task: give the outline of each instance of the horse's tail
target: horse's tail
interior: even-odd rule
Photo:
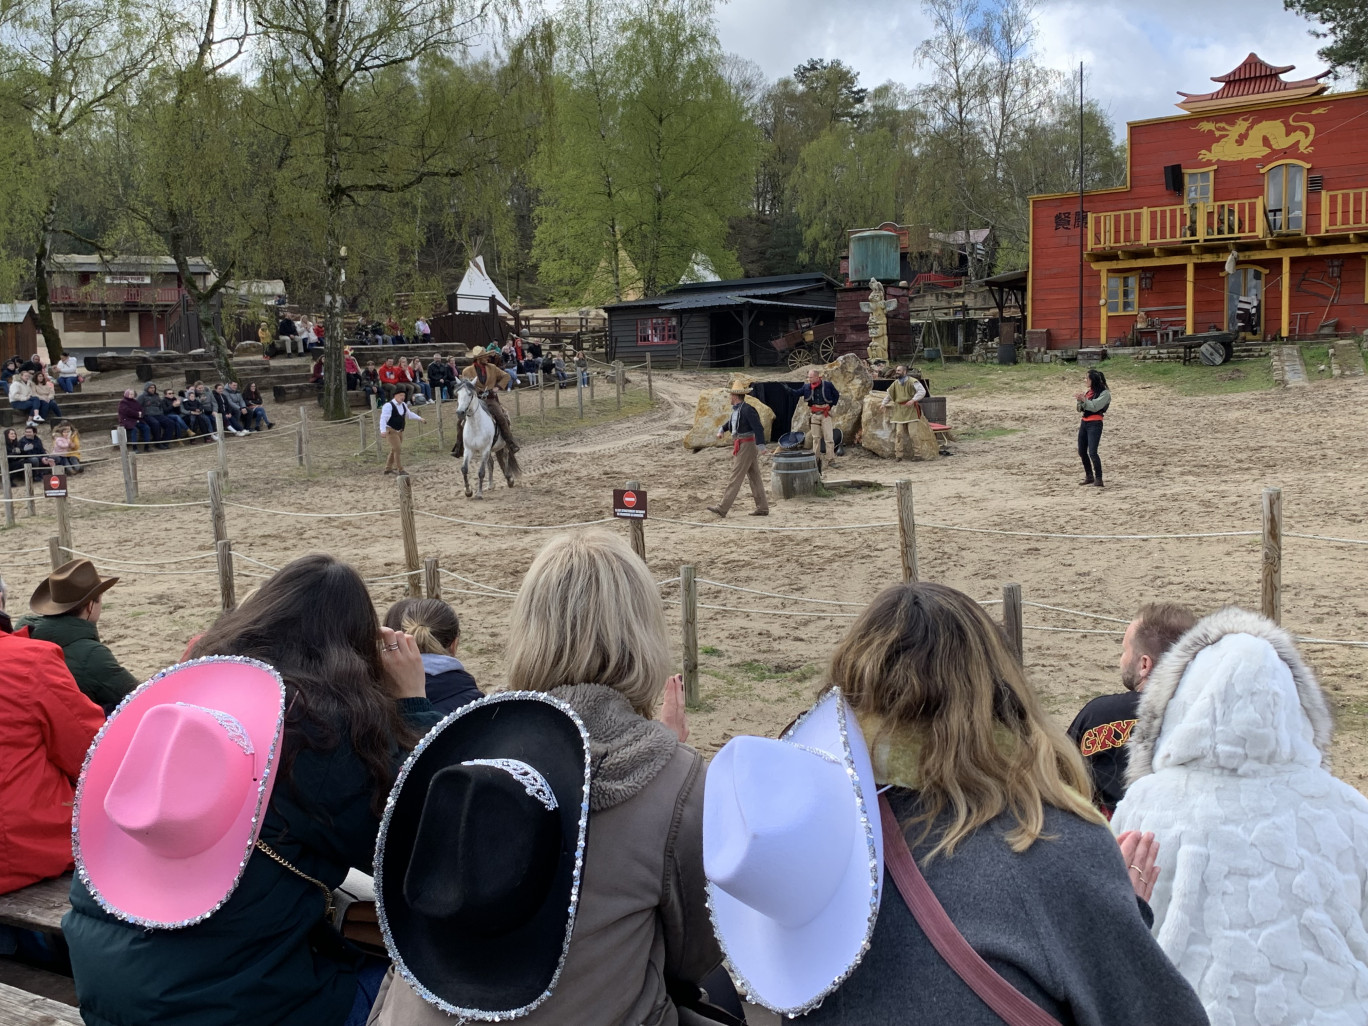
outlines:
[[[503,453],[505,464],[505,468],[508,474],[512,476],[521,476],[521,469],[517,460],[516,455],[510,448],[504,447]]]

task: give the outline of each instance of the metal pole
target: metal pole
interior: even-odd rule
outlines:
[[[1002,594],[1003,602],[1003,628],[1008,641],[1019,661],[1024,662],[1022,588],[1018,583],[1008,583],[1003,586]]]
[[[1263,525],[1261,575],[1261,613],[1275,623],[1280,623],[1281,609],[1281,540],[1283,536],[1281,489],[1273,487],[1263,490]]]
[[[683,671],[686,707],[695,709],[699,703],[696,584],[694,566],[685,565],[680,567],[683,632]]]
[[[908,478],[897,481],[895,485],[896,493],[903,583],[915,583],[919,580],[913,496],[911,482]]]
[[[412,597],[421,597],[421,580],[419,576],[419,557],[413,506],[411,479],[407,474],[397,477],[402,536],[407,574],[407,592]]]

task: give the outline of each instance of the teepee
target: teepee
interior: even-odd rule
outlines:
[[[476,256],[469,264],[457,290],[457,310],[467,312],[489,312],[489,297],[494,297],[499,314],[511,313],[511,305],[488,274],[482,256]]]

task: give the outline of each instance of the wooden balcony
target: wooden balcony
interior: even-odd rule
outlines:
[[[1323,234],[1364,231],[1368,229],[1368,188],[1360,188],[1325,192],[1321,193],[1321,225]]]
[[[145,286],[89,285],[85,286],[52,286],[49,291],[49,301],[54,305],[86,307],[137,307],[144,308],[176,305],[185,291],[175,286]]]
[[[1104,212],[1089,212],[1087,247],[1089,252],[1122,250],[1265,238],[1270,235],[1263,197],[1183,204]]]

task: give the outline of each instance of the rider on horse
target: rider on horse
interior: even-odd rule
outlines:
[[[509,420],[499,401],[498,394],[510,381],[509,375],[501,368],[489,362],[490,353],[479,351],[472,355],[472,364],[461,374],[463,378],[474,384],[478,397],[484,401],[487,409],[501,433],[508,451],[515,455],[520,449],[511,431]],[[458,415],[456,441],[451,453],[458,458],[464,454],[462,432],[465,417]]]

